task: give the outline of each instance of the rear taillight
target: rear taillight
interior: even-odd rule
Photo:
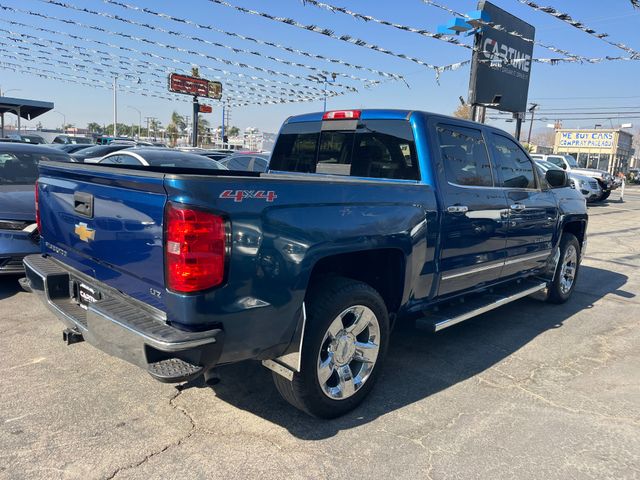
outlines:
[[[173,291],[186,293],[204,290],[221,284],[224,278],[226,247],[226,234],[225,221],[222,217],[208,212],[177,204],[168,203],[165,212],[165,263],[167,287]]]
[[[37,181],[36,180],[35,187],[35,211],[36,221],[38,230],[42,235],[42,230],[41,219],[39,209],[39,186]]]

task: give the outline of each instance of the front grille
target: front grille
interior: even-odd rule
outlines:
[[[589,184],[592,189],[596,189],[598,188],[598,184],[597,180],[591,180],[590,179]]]

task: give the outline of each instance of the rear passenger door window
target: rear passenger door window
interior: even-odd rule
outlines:
[[[481,130],[452,125],[440,124],[436,126],[439,148],[446,179],[449,183],[462,186],[493,187],[493,180],[491,166]]]
[[[532,162],[522,148],[516,143],[508,138],[498,134],[492,133],[494,159],[499,178],[500,186],[506,188],[513,188],[536,189],[536,184],[534,170]]]

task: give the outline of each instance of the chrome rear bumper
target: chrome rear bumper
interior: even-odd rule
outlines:
[[[224,333],[220,328],[203,332],[189,332],[178,329],[168,324],[163,312],[124,295],[120,292],[50,258],[39,255],[31,255],[24,258],[26,279],[24,287],[39,295],[47,306],[68,328],[81,335],[86,341],[105,352],[146,369],[155,378],[164,382],[179,382],[189,380],[214,367],[220,357]],[[80,281],[94,287],[101,293],[101,299],[84,307],[74,298],[74,283]]]

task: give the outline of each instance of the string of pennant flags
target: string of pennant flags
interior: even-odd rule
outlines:
[[[429,31],[425,29],[413,27],[381,19],[368,15],[352,11],[343,7],[339,7],[315,0],[303,0],[303,5],[309,5],[324,9],[334,13],[341,13],[366,22],[372,22],[391,27],[408,32],[415,33],[426,37],[443,41],[467,49],[473,48],[468,45],[461,42],[453,36],[440,34]],[[209,0],[218,3],[226,3],[221,0]]]
[[[128,74],[126,65],[114,69],[113,65],[102,62],[78,63],[76,56],[67,53],[68,49],[61,47],[53,47],[47,50],[45,45],[35,43],[36,49],[21,44],[13,47],[19,49],[10,51],[26,59],[51,66],[56,66],[50,62],[55,62],[58,66],[78,72],[92,72],[104,78],[105,74],[122,78],[127,78],[131,80],[141,80],[136,75]],[[235,102],[240,102],[246,104],[254,104],[262,102],[283,103],[320,100],[320,96],[307,94],[289,98],[278,98],[254,91],[238,90],[232,87],[227,87],[229,93],[228,100]],[[171,97],[166,96],[166,75],[160,75],[152,72],[147,74],[145,81],[146,90],[160,92],[164,94],[163,98],[180,98],[179,96]],[[6,39],[16,42],[24,42],[21,38],[7,37]],[[334,96],[339,94],[333,92],[328,92],[328,96]],[[134,87],[134,91],[146,91],[141,88]],[[7,43],[0,40],[0,45],[7,47]],[[100,81],[110,88],[110,82]],[[127,85],[121,85],[126,89],[132,89]],[[55,58],[54,54],[62,58]],[[4,51],[8,51],[5,47]]]
[[[63,64],[59,67],[82,74],[81,76],[70,73],[62,73],[43,68],[42,64],[57,68],[45,55],[33,58],[23,53],[9,50],[0,46],[0,52],[5,54],[0,62],[0,67],[26,74],[32,74],[42,78],[50,79],[97,88],[111,90],[112,84],[103,79],[104,75],[100,76],[101,69],[97,69],[97,74],[92,74],[85,69]],[[147,88],[138,88],[126,85],[120,87],[134,92],[139,95],[166,100],[188,102],[190,103],[190,99],[179,95]],[[290,103],[303,100],[270,99],[266,98],[256,101],[245,100],[227,104],[232,107],[239,107],[251,105],[268,105]],[[37,66],[31,67],[18,63],[7,62],[6,58],[11,58],[19,61],[32,63]],[[318,101],[319,97],[310,97],[304,101]]]
[[[521,3],[528,6],[532,9],[546,13],[588,34],[597,38],[630,54],[640,60],[640,53],[632,48],[622,43],[608,40],[609,34],[605,33],[600,33],[581,22],[573,19],[568,13],[561,12],[553,7],[547,6],[541,6],[534,2],[529,0],[517,0]]]
[[[125,18],[120,16],[76,6],[55,0],[39,0],[45,3],[106,18],[146,29],[197,42],[213,47],[229,50],[236,54],[244,54],[263,58],[292,67],[306,69],[322,76],[331,74],[327,71],[307,64],[291,61],[256,51],[231,46],[199,37],[172,30],[166,29],[157,25],[136,21],[129,18]],[[336,72],[337,76],[343,78],[361,82],[365,84],[374,84],[379,81],[346,73]],[[269,73],[303,80],[307,80],[310,76],[304,77],[293,74],[278,71],[270,70]],[[245,68],[252,68],[251,65],[238,62],[235,63],[231,60],[219,59],[225,63],[236,66],[247,65]],[[117,2],[116,4],[121,7],[134,9],[128,4]],[[348,89],[352,87],[343,86]],[[260,71],[266,71],[258,69]]]
[[[228,86],[235,87],[239,89],[245,88],[252,91],[256,90],[273,95],[288,96],[292,96],[299,97],[308,93],[308,91],[284,87],[267,85],[257,82],[247,82],[239,81],[229,82],[224,78],[215,74],[214,79],[221,80],[225,80]],[[59,41],[44,38],[10,30],[0,28],[0,32],[15,37],[17,42],[21,39],[28,39],[32,44],[45,43],[57,46],[65,51],[69,50],[69,45]],[[82,51],[92,52],[95,55],[108,56],[123,65],[130,66],[132,61],[129,56],[122,56],[101,50],[94,49],[77,45],[71,46],[78,51],[80,55],[89,58],[93,58],[93,56]],[[193,65],[187,62],[173,60],[174,65],[165,65],[141,59],[136,59],[135,62],[142,65],[138,65],[146,70],[152,70],[163,74],[165,78],[175,67],[175,63],[180,63],[190,68]],[[59,33],[60,35],[80,38],[81,37],[63,32],[56,32],[38,27],[31,27],[37,30],[52,33]],[[0,22],[21,26],[29,26],[21,23],[3,19],[0,18]],[[126,51],[131,51],[142,54],[143,52],[128,48],[125,48]],[[173,59],[166,57],[161,57],[168,61],[172,61]],[[319,94],[323,92],[320,90],[315,90]],[[110,46],[117,47],[116,45],[105,44]],[[97,42],[104,45],[104,42]],[[202,68],[209,69],[206,66]],[[92,41],[83,37],[81,38]]]
[[[152,15],[156,17],[170,20],[179,23],[192,26],[198,29],[207,30],[257,44],[275,48],[286,52],[295,54],[310,58],[344,66],[354,70],[367,71],[382,77],[397,80],[402,80],[402,75],[356,64],[340,59],[333,58],[287,46],[271,41],[263,40],[233,32],[224,30],[211,25],[202,24],[191,20],[160,12],[154,11],[148,8],[128,4],[115,0],[103,0],[105,3],[115,5],[130,10],[137,11]],[[368,82],[371,81],[367,79],[362,79]]]
[[[302,67],[322,73],[327,73],[314,67],[295,63],[243,49],[238,49],[197,37],[183,34],[152,25],[124,18],[119,16],[93,10],[83,7],[79,7],[66,3],[55,0],[40,0],[41,2],[54,5],[68,9],[86,13],[118,21],[139,27],[184,38],[211,46],[229,49],[252,55],[261,56],[277,62],[286,63],[290,66]],[[309,81],[311,77],[271,69],[258,66],[250,63],[240,62],[221,57],[216,57],[205,53],[188,50],[174,45],[164,44],[160,44],[163,48],[167,48],[184,53],[195,54],[202,57],[221,63],[239,68],[254,70],[271,75],[281,76],[303,81]],[[358,92],[355,87],[342,84],[337,85],[352,92]],[[364,81],[359,77],[353,76],[346,74],[340,74],[342,76],[356,80]],[[146,38],[139,37],[142,41],[149,42]],[[119,33],[124,37],[128,34]]]
[[[347,34],[339,35],[330,29],[311,24],[304,24],[290,18],[275,16],[265,12],[262,12],[231,4],[224,0],[208,0],[209,2],[230,8],[243,13],[257,16],[312,32],[320,34],[327,37],[354,45],[398,58],[410,61],[432,70],[438,72],[440,67],[423,60],[404,54],[395,52],[386,48],[367,42],[367,41]]]
[[[173,47],[166,44],[149,39],[111,30],[93,25],[70,19],[61,18],[33,11],[4,5],[0,3],[0,10],[29,15],[41,19],[50,20],[99,32],[99,33],[135,41],[139,43],[156,46],[165,49],[171,49],[185,53],[191,54],[211,60],[215,60],[215,58],[205,54],[191,50],[178,47]],[[263,77],[235,72],[210,66],[208,62],[204,64],[206,69],[228,75],[234,76],[242,79],[259,80],[263,82],[291,87],[309,89],[320,92],[324,91],[312,84],[309,84],[309,79],[303,79],[306,83],[294,82],[271,77]],[[164,60],[179,63],[179,61],[173,58],[151,52],[95,40],[90,41],[113,48],[117,48],[132,53],[137,53],[145,56]],[[41,29],[41,27],[28,26],[31,28]],[[341,85],[334,85],[339,89]],[[53,31],[47,30],[50,34]],[[192,66],[193,62],[188,65]]]
[[[66,17],[62,18],[32,10],[0,4],[0,12],[26,15],[100,33],[98,38],[42,27],[43,22],[24,23],[5,15],[0,16],[0,23],[11,25],[9,29],[0,28],[0,51],[6,54],[0,63],[1,68],[33,74],[43,64],[51,69],[40,69],[40,77],[52,79],[63,78],[73,83],[111,89],[113,85],[104,78],[114,76],[123,79],[118,88],[164,100],[191,101],[184,97],[167,91],[167,74],[179,67],[193,67],[197,56],[200,69],[213,73],[213,79],[224,81],[225,103],[234,106],[259,105],[317,101],[323,98],[359,92],[358,88],[370,88],[389,81],[405,81],[403,75],[249,36],[207,24],[118,0],[102,0],[105,4],[148,16],[137,19],[76,5],[60,0],[36,0],[42,3],[59,8],[129,25],[138,30],[148,30],[162,35],[160,40],[106,26],[103,22],[92,24]],[[501,64],[524,61],[552,65],[567,63],[582,63],[593,64],[611,61],[640,61],[640,52],[624,44],[609,39],[609,35],[595,30],[551,6],[541,6],[531,0],[517,0],[521,4],[550,15],[625,52],[624,56],[587,57],[556,46],[531,39],[520,33],[489,21],[479,23],[529,42],[558,54],[560,58],[500,59]],[[418,64],[434,72],[437,82],[442,73],[457,70],[470,64],[471,59],[441,66],[350,35],[336,33],[330,28],[239,6],[224,0],[206,0],[211,4],[288,25],[332,39]],[[359,21],[373,23],[444,42],[471,51],[476,50],[456,37],[383,19],[318,0],[302,0],[304,5],[347,16]],[[245,42],[243,48],[184,32],[171,26],[159,25],[157,20],[192,27],[200,31],[219,34]],[[283,58],[258,47],[274,49],[311,60],[344,67],[343,71],[331,72],[328,65],[317,66],[300,59]],[[435,0],[421,0],[425,5],[445,11],[458,17],[470,18]],[[241,60],[211,54],[209,46],[243,56]],[[179,46],[166,39],[186,40],[208,47],[199,50],[193,47]],[[327,89],[327,78],[334,75],[339,80],[331,83],[331,89]],[[629,0],[633,8],[640,8],[640,0]],[[284,70],[271,69],[273,64],[286,65]],[[106,41],[105,36],[118,37],[118,41]],[[496,62],[496,59],[480,59],[481,62]],[[23,60],[36,66],[20,65]],[[33,30],[47,35],[32,35]],[[166,55],[167,50],[181,55]],[[27,28],[31,33],[15,31]],[[246,59],[262,59],[262,63]],[[55,69],[67,70],[63,74]],[[16,64],[6,59],[16,59]]]

